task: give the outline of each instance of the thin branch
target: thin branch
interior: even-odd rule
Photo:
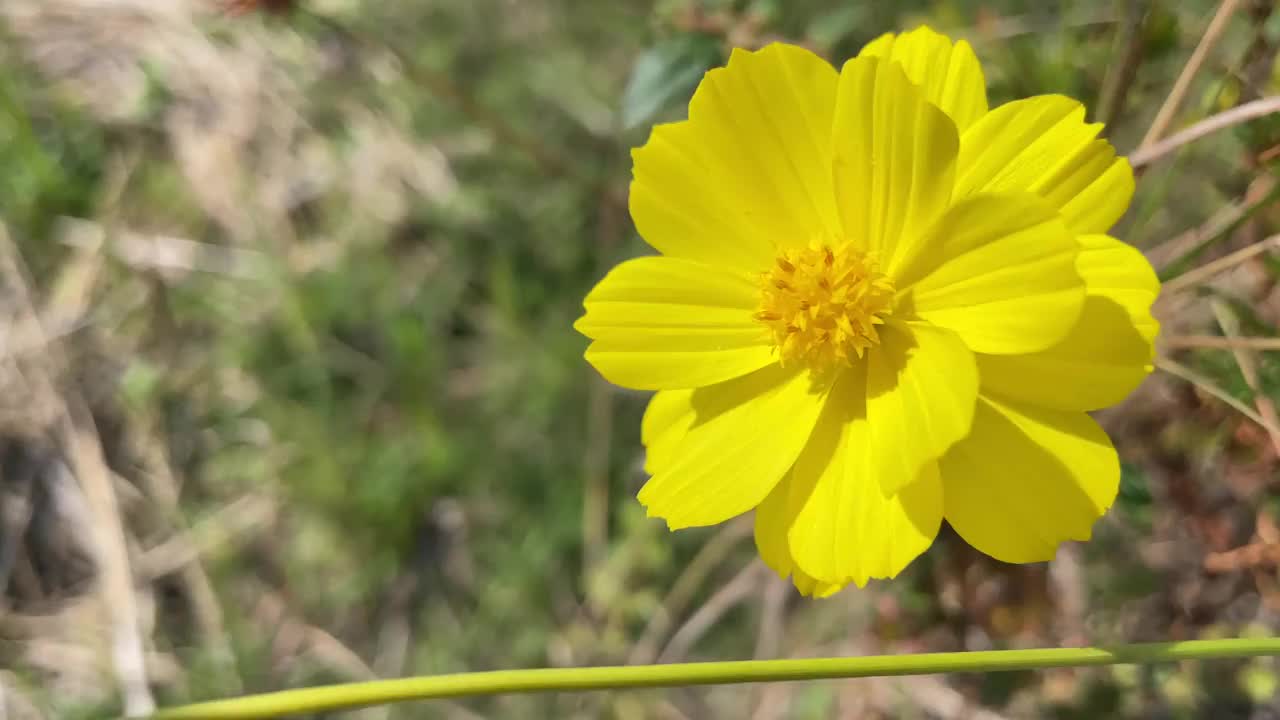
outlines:
[[[1240,7],[1242,0],[1223,0],[1192,54],[1158,112],[1152,124],[1140,144],[1139,149],[1143,149],[1155,144],[1163,136],[1174,119],[1191,86],[1193,79],[1205,62],[1209,54],[1223,36],[1230,18]]]
[[[1231,350],[1249,389],[1253,393],[1254,404],[1260,417],[1266,421],[1264,426],[1276,452],[1280,455],[1280,421],[1277,417],[1275,406],[1261,389],[1257,366],[1257,360],[1253,352],[1248,348],[1236,347]],[[1239,339],[1239,320],[1221,299],[1215,298],[1210,301],[1212,309],[1225,336],[1231,339]]]
[[[1120,26],[1115,34],[1112,56],[1119,59],[1110,65],[1104,79],[1097,106],[1097,118],[1107,129],[1120,113],[1144,56],[1144,34],[1143,29],[1150,14],[1150,9],[1144,0],[1128,0]]]
[[[1203,560],[1203,568],[1210,573],[1222,573],[1237,572],[1244,569],[1250,569],[1280,565],[1280,544],[1255,543],[1227,551],[1208,553]]]
[[[1280,337],[1236,337],[1232,338],[1208,335],[1176,335],[1161,338],[1161,344],[1170,349],[1235,349],[1240,348],[1261,351],[1280,351]]]
[[[1197,268],[1164,283],[1161,288],[1163,293],[1171,293],[1199,285],[1215,275],[1230,269],[1256,256],[1264,253],[1272,249],[1280,249],[1280,235],[1274,235]]]
[[[634,645],[627,659],[627,665],[649,664],[657,657],[662,642],[667,633],[692,599],[704,580],[746,536],[752,532],[753,524],[751,518],[743,517],[734,520],[724,526],[704,544],[673,584],[659,609],[654,612],[639,639]]]
[[[190,604],[195,626],[200,637],[225,678],[225,687],[234,692],[243,692],[243,679],[226,632],[223,609],[212,582],[199,557],[192,557],[190,561],[178,571],[178,579]],[[189,533],[188,524],[180,509],[179,499],[183,483],[177,474],[162,440],[157,436],[156,421],[147,413],[139,409],[132,412],[130,425],[136,428],[135,446],[144,471],[138,475],[158,514],[179,532]],[[140,577],[146,577],[145,572],[138,572]],[[145,564],[145,554],[139,564]]]
[[[1154,361],[1156,367],[1189,383],[1233,408],[1265,429],[1269,429],[1265,420],[1253,409],[1217,386],[1211,381],[1187,367],[1167,358],[1159,357]]]
[[[55,389],[54,375],[64,367],[64,360],[56,349],[50,345],[35,380],[42,394],[52,399],[57,408],[54,432],[70,463],[92,515],[92,524],[87,530],[92,540],[98,574],[96,591],[111,625],[111,660],[127,715],[142,716],[154,711],[155,703],[149,686],[143,630],[139,621],[138,602],[129,557],[127,536],[112,478],[93,416],[83,397],[72,391],[60,396]],[[15,287],[19,313],[39,338],[44,332],[34,300],[33,284],[17,247],[9,237],[5,228],[0,225],[0,273]],[[81,304],[88,301],[87,290],[75,300]]]
[[[582,536],[583,542],[582,587],[589,588],[595,575],[607,560],[609,532],[610,484],[609,472],[614,413],[614,402],[611,386],[593,373],[587,389],[587,412],[588,424],[585,430],[586,441],[583,458],[583,477]],[[597,273],[602,276],[607,269],[604,264],[621,241],[625,221],[617,206],[610,202],[611,187],[606,185],[600,188],[597,239]]]
[[[1161,281],[1167,283],[1189,270],[1185,265],[1196,258],[1216,243],[1230,236],[1232,232],[1264,209],[1270,206],[1280,198],[1280,185],[1271,175],[1261,175],[1253,180],[1243,199],[1217,212],[1203,225],[1187,231],[1144,252],[1159,272]]]
[[[587,414],[588,420],[583,461],[582,539],[583,545],[582,572],[582,587],[590,587],[593,579],[606,560],[608,551],[609,469],[613,415],[613,399],[610,385],[598,377],[591,377],[587,394]]]
[[[1141,146],[1129,156],[1129,162],[1136,169],[1149,164],[1185,145],[1222,130],[1259,118],[1280,112],[1280,96],[1268,96],[1235,107],[1207,118],[1164,140]]]
[[[669,663],[684,658],[697,642],[727,613],[736,606],[757,593],[761,580],[771,574],[760,560],[752,560],[732,579],[712,595],[680,628],[673,636],[658,658],[660,663]]]
[[[787,597],[791,590],[792,584],[789,580],[773,575],[767,584],[761,600],[761,616],[758,628],[753,659],[766,659],[777,655],[784,630],[784,615]]]
[[[1105,10],[1073,13],[1049,18],[1042,13],[1035,12],[1018,15],[995,17],[976,26],[960,26],[952,28],[938,28],[949,36],[955,38],[963,38],[972,42],[993,41],[1004,41],[1023,36],[1051,32],[1108,25],[1119,21],[1115,13]]]
[[[138,560],[136,572],[140,577],[150,580],[179,571],[220,546],[234,542],[247,542],[261,528],[269,524],[274,518],[277,511],[273,502],[265,498],[252,495],[246,495],[221,508],[189,530],[176,535],[144,552]]]
[[[785,613],[787,596],[791,591],[792,583],[787,579],[771,574],[761,598],[761,610],[753,658],[759,660],[772,658],[778,656],[782,637],[785,632]],[[759,689],[753,705],[755,711],[750,720],[772,720],[781,716],[785,710],[786,700],[785,695],[778,697],[779,686],[766,685]]]

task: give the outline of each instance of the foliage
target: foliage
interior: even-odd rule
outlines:
[[[585,293],[609,265],[647,251],[627,219],[628,149],[642,143],[651,124],[677,118],[699,74],[737,46],[782,38],[810,45],[838,63],[880,33],[924,21],[971,39],[988,70],[993,103],[1032,93],[1066,92],[1096,106],[1116,62],[1119,16],[1110,2],[725,0],[388,2],[330,0],[284,15],[149,21],[121,38],[80,35],[84,64],[51,62],[42,34],[61,32],[0,10],[10,36],[0,42],[0,212],[43,296],[52,296],[72,260],[66,218],[91,220],[107,234],[90,310],[67,340],[71,383],[89,395],[113,469],[143,499],[123,509],[138,554],[176,535],[215,536],[200,546],[226,634],[208,634],[193,587],[179,572],[139,581],[156,610],[149,644],[181,671],[154,679],[158,699],[169,703],[360,677],[628,661],[655,622],[656,650],[694,659],[956,649],[1201,637],[1259,622],[1274,630],[1269,572],[1208,575],[1198,559],[1249,542],[1274,492],[1264,438],[1215,401],[1161,378],[1106,421],[1128,466],[1121,509],[1099,524],[1092,541],[1052,568],[1003,566],[973,553],[949,533],[899,580],[804,603],[751,569],[750,534],[668,533],[633,501],[643,477],[637,427],[645,397],[608,389],[580,359],[586,342],[570,329]],[[485,717],[652,717],[673,707],[691,717],[738,717],[774,702],[795,718],[871,712],[925,716],[924,696],[984,703],[1013,717],[1240,717],[1275,706],[1271,662],[1152,669],[977,677],[903,686],[860,684],[476,699],[464,707]],[[1258,178],[1256,137],[1225,132],[1145,171],[1134,208],[1116,234],[1148,248],[1204,222]],[[1199,0],[1155,8],[1141,62],[1109,135],[1122,149],[1136,147],[1217,3]],[[1258,37],[1253,18],[1240,17],[1193,88],[1184,118],[1218,110],[1223,83]],[[118,711],[112,675],[98,667],[96,694],[30,693],[55,717]],[[182,489],[178,521],[150,495],[146,439],[157,441]],[[1274,336],[1277,313],[1255,286],[1226,287],[1247,334]],[[1248,403],[1255,399],[1228,352],[1198,350],[1193,364]],[[120,249],[136,237],[197,243],[184,268]],[[37,605],[11,587],[5,601],[15,614],[34,616],[73,605],[74,591]],[[1200,299],[1166,331],[1218,332]],[[58,674],[29,659],[25,637],[0,666],[30,665],[28,688]],[[448,703],[395,709],[392,717],[464,717]],[[84,6],[72,0],[12,0],[30,14]],[[1263,361],[1263,394],[1280,393],[1275,360]],[[1277,217],[1261,211],[1250,232],[1273,233]],[[5,439],[32,434],[3,414]],[[91,81],[118,63],[123,85]],[[264,520],[240,512],[245,500],[270,508]],[[100,93],[126,106],[104,112]]]

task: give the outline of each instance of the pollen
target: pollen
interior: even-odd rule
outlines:
[[[847,245],[836,249],[824,244],[814,244],[804,248],[784,250],[770,270],[761,274],[759,280],[761,299],[755,318],[771,331],[782,366],[803,365],[820,372],[850,366],[864,355],[867,349],[879,344],[878,326],[883,324],[892,307],[894,288],[892,281],[879,271],[875,257]]]

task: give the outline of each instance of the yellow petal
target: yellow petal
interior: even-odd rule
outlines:
[[[681,441],[696,417],[692,404],[692,389],[660,391],[654,394],[646,408],[641,425],[641,439],[646,451],[644,469],[649,475],[656,474],[658,468],[667,466],[675,455]]]
[[[608,381],[634,389],[660,389],[700,387],[743,375],[777,361],[766,328],[752,317],[759,303],[759,291],[750,277],[744,274],[693,261],[653,256],[630,260],[615,267],[585,298],[586,314],[575,323],[575,329],[594,340],[586,352],[586,358]]]
[[[754,517],[754,536],[757,548],[762,560],[783,579],[790,576],[794,567],[788,543],[787,534],[794,516],[789,504],[791,479],[789,475],[778,483],[766,498],[756,509]]]
[[[888,34],[881,36],[863,48],[859,55],[886,58],[901,65],[911,81],[921,87],[926,99],[944,111],[962,133],[988,111],[985,80],[981,66],[971,46],[964,40],[953,43],[950,39],[926,26],[922,26],[914,30],[900,35]]]
[[[1005,403],[980,397],[971,433],[941,460],[945,518],[969,544],[1000,561],[1020,563],[1051,560],[1059,544],[1068,540],[1089,540],[1093,524],[1113,503],[1119,484],[1119,459],[1107,436],[1089,416],[1081,412],[1059,411]]]
[[[1087,283],[1089,293],[1106,296],[1124,308],[1141,335],[1152,342],[1159,333],[1159,324],[1151,314],[1151,308],[1160,291],[1160,282],[1154,270],[1143,254],[1131,245],[1105,235],[1084,235],[1077,238],[1082,250],[1076,268]]]
[[[1050,347],[1066,336],[1078,320],[1084,301],[1085,287],[1075,268],[1079,247],[1054,210],[1037,197],[1026,194],[979,195],[956,204],[930,233],[928,263],[918,262],[899,280],[904,304],[930,322],[955,331],[975,353],[1008,354],[1033,352]]]
[[[1160,287],[1154,271],[1139,251],[1113,238],[1098,235],[1078,237],[1082,250],[1076,266],[1087,286],[1087,297],[1079,321],[1066,338],[1048,350],[1026,355],[978,355],[982,391],[1014,400],[1065,410],[1095,410],[1121,402],[1151,371],[1158,324],[1149,311]]]
[[[832,583],[820,581],[799,568],[791,558],[791,549],[786,535],[795,519],[796,510],[787,505],[790,496],[791,479],[789,474],[764,500],[755,510],[755,547],[760,553],[760,558],[781,578],[790,577],[797,590],[806,597],[830,597],[844,589],[849,582]]]
[[[785,525],[788,541],[782,546],[801,573],[824,583],[841,585],[851,582],[863,587],[870,578],[891,578],[899,573],[933,542],[942,518],[942,495],[935,462],[929,461],[918,480],[889,498],[882,493],[871,449],[871,433],[866,414],[863,380],[850,372],[836,384],[811,438],[791,471],[787,503],[775,501],[775,505],[785,505],[785,512],[772,508],[771,526]]]
[[[868,424],[866,450],[867,474],[877,480],[884,496],[892,496],[920,479],[922,471],[969,431],[978,385],[976,362],[962,340],[955,333],[921,322],[887,324],[881,334],[881,344],[869,353],[865,393]]]
[[[695,390],[690,400],[696,417],[668,462],[658,463],[657,472],[642,488],[638,497],[651,516],[664,517],[671,529],[716,524],[752,509],[766,497],[791,466],[811,433],[825,399],[827,388],[813,386],[807,372],[773,366],[735,380]]]
[[[942,112],[926,100],[919,89],[908,80],[899,64],[860,56],[847,62],[841,71],[834,126],[835,184],[842,222],[852,241],[880,257],[881,267],[892,276],[897,266],[918,251],[924,230],[946,209],[952,194],[958,138],[954,123]]]
[[[776,243],[803,242],[820,233],[839,236],[831,176],[831,129],[838,74],[826,61],[799,47],[775,43],[757,52],[734,50],[727,66],[707,73],[691,100],[688,121],[655,127],[647,144],[633,153],[634,175],[630,198],[631,213],[642,238],[665,255],[734,265],[749,270],[765,270],[776,256]]]
[[[821,582],[806,574],[794,564],[789,551],[787,534],[796,513],[788,506],[791,481],[789,475],[782,480],[756,510],[754,528],[755,541],[762,560],[782,578],[792,577],[793,583],[801,594],[812,597],[828,597],[843,588],[848,583],[831,583]]]
[[[1096,138],[1103,125],[1084,123],[1085,109],[1079,102],[1065,96],[1045,95],[1011,102],[994,109],[969,128],[962,136],[956,183],[957,198],[983,192],[1031,192],[1041,196],[1062,212],[1069,228],[1076,233],[1105,233],[1125,212],[1135,189],[1132,169],[1126,159],[1118,157],[1109,142]]]
[[[817,580],[807,575],[797,567],[792,574],[793,584],[803,596],[817,598],[827,598],[843,589],[848,583],[828,583]]]

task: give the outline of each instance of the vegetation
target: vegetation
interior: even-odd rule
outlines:
[[[135,708],[344,680],[502,668],[1096,644],[1275,633],[1277,609],[1280,354],[1220,346],[1236,335],[1275,341],[1280,323],[1280,254],[1260,252],[1215,275],[1187,272],[1275,234],[1280,122],[1274,114],[1207,135],[1144,163],[1133,208],[1114,234],[1142,248],[1172,284],[1156,310],[1164,325],[1163,367],[1124,405],[1101,416],[1126,462],[1121,497],[1088,544],[1069,547],[1050,565],[1007,566],[976,554],[948,532],[900,578],[819,601],[803,600],[754,560],[749,521],[671,535],[633,500],[644,478],[638,426],[645,396],[609,388],[580,359],[586,341],[571,329],[586,290],[616,261],[646,252],[626,213],[629,154],[655,122],[678,118],[698,78],[734,47],[800,41],[838,63],[880,33],[925,22],[972,41],[987,70],[992,103],[1043,92],[1082,98],[1122,152],[1138,148],[1199,44],[1206,51],[1165,137],[1197,121],[1279,92],[1280,16],[1266,0],[1239,1],[1216,41],[1210,32],[1216,1],[842,0],[454,0],[433,2],[317,1],[287,12],[226,15],[200,0],[166,3],[10,0],[0,5],[0,442],[0,707],[18,717],[100,717]],[[929,678],[491,698],[360,711],[369,718],[646,717],[1266,717],[1280,709],[1275,661],[1259,660]]]

